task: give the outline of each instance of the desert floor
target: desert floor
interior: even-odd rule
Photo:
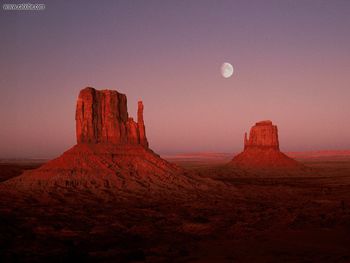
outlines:
[[[88,191],[78,192],[69,189],[63,193],[50,193],[42,200],[34,196],[18,194],[14,191],[2,191],[0,201],[0,262],[67,262],[71,260],[78,262],[350,262],[350,158],[336,158],[325,156],[299,159],[310,169],[298,172],[245,171],[228,169],[225,165],[226,157],[204,158],[167,158],[188,169],[188,176],[204,178],[208,183],[208,188],[195,193],[176,196],[170,193],[159,198],[147,194],[143,196],[130,194],[129,199],[111,195],[109,199],[101,198]],[[4,163],[0,163],[0,181],[5,181],[12,177],[20,175],[23,170],[38,167],[39,163]],[[218,184],[222,186],[218,189],[210,189]]]

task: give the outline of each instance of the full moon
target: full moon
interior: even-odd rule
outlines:
[[[224,78],[228,78],[232,76],[234,71],[234,69],[232,65],[230,63],[226,62],[221,65],[221,73]]]

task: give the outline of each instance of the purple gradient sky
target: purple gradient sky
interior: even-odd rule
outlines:
[[[18,12],[0,11],[0,88],[0,157],[15,157],[50,158],[58,155],[75,143],[75,103],[79,90],[87,85],[100,89],[115,89],[127,95],[130,115],[135,116],[138,98],[142,98],[145,105],[146,132],[152,149],[160,153],[203,151],[234,152],[243,148],[243,135],[256,121],[270,119],[278,125],[281,148],[286,151],[333,149],[350,149],[350,1],[345,0],[333,1],[279,1],[194,1],[132,1],[61,1],[45,1],[46,10],[37,12]],[[220,64],[227,61],[235,66],[235,75],[225,80],[220,74]]]

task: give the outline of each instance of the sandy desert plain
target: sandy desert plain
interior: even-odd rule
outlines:
[[[289,153],[309,169],[295,173],[234,170],[224,165],[232,158],[232,154],[203,153],[167,156],[166,159],[185,168],[185,176],[201,183],[202,187],[194,187],[192,191],[180,189],[159,195],[125,193],[121,195],[106,192],[98,196],[88,191],[79,191],[72,188],[62,189],[61,193],[42,193],[38,196],[2,189],[0,208],[0,262],[61,262],[71,260],[78,262],[292,262],[350,262],[350,152],[321,152]],[[0,166],[1,181],[18,176],[23,170],[37,168],[42,163],[28,160],[3,160]]]

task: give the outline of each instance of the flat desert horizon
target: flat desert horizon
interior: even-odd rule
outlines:
[[[224,165],[232,159],[232,154],[222,153],[202,153],[182,154],[164,157],[169,161],[185,168],[187,175],[205,188],[196,190],[196,195],[191,191],[179,190],[158,196],[147,191],[126,194],[122,189],[116,196],[110,188],[104,189],[105,195],[98,192],[99,187],[82,190],[76,186],[47,191],[39,190],[40,195],[18,193],[2,188],[1,209],[2,222],[1,226],[2,258],[6,261],[43,261],[60,262],[67,260],[134,262],[166,262],[171,257],[177,262],[345,262],[350,260],[348,234],[350,214],[350,156],[347,151],[320,151],[322,152],[297,153],[302,158],[296,159],[312,170],[299,172],[278,171],[258,173],[253,171],[229,169]],[[19,176],[24,171],[38,168],[43,162],[24,162],[0,163],[1,182]]]

